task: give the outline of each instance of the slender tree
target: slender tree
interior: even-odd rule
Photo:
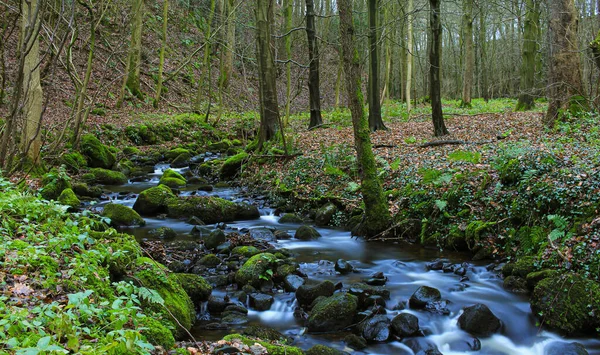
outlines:
[[[583,92],[580,65],[576,38],[578,17],[574,4],[574,0],[551,0],[549,4],[550,8],[549,27],[550,43],[550,57],[548,69],[548,91],[549,105],[544,120],[545,125],[549,127],[553,126],[556,120],[561,118],[561,112],[572,108],[579,111],[579,106],[583,104]]]
[[[379,70],[378,41],[378,33],[377,16],[378,0],[368,0],[369,5],[368,9],[369,21],[369,55],[370,53],[369,87],[368,94],[369,92],[369,126],[372,131],[383,129],[383,130],[387,129],[384,124],[382,119],[380,99]]]
[[[323,123],[321,114],[320,95],[319,62],[319,56],[316,32],[315,17],[314,4],[313,0],[306,0],[306,30],[308,41],[309,67],[309,83],[310,119],[309,128],[315,127],[320,125]]]
[[[390,219],[389,210],[377,172],[375,159],[371,145],[368,120],[365,116],[363,98],[361,86],[360,60],[354,45],[355,41],[351,0],[338,0],[338,5],[340,21],[340,38],[342,49],[342,59],[344,64],[348,97],[348,104],[351,112],[354,135],[354,140],[361,183],[361,188],[365,209],[364,219],[353,233],[369,237],[381,232],[388,226]]]
[[[408,0],[407,15],[407,48],[406,71],[406,85],[405,89],[406,95],[406,100],[407,110],[410,115],[411,108],[411,99],[412,77],[413,55],[413,22],[414,0]]]
[[[208,103],[204,121],[207,122],[210,114],[212,95],[212,83],[211,49],[212,25],[214,17],[216,5],[216,0],[210,0],[210,10],[208,14],[204,36],[205,40],[203,62],[203,78],[198,85],[194,107],[194,112],[200,115],[202,108],[201,109],[203,93],[205,88],[207,91]]]
[[[464,62],[463,83],[461,107],[470,108],[471,106],[471,93],[473,84],[474,68],[473,32],[473,0],[463,0],[463,14],[462,23],[464,54]]]
[[[233,61],[236,43],[235,42],[236,29],[235,24],[236,17],[235,0],[224,0],[225,5],[226,23],[226,28],[227,32],[226,37],[226,44],[227,48],[224,52],[224,62],[223,71],[221,74],[223,77],[223,84],[226,89],[228,87],[231,74],[233,71]]]
[[[292,81],[291,76],[292,42],[292,36],[293,4],[293,0],[284,0],[283,5],[284,19],[285,25],[284,30],[286,34],[284,42],[285,42],[285,53],[287,62],[286,65],[286,95],[285,118],[286,125],[289,121],[291,105],[291,87]],[[307,0],[307,12],[309,5]],[[310,50],[310,38],[309,40],[309,52]],[[307,32],[309,31],[307,22]],[[310,83],[309,88],[310,90]]]
[[[486,15],[484,11],[483,5],[481,1],[479,3],[479,61],[481,77],[480,79],[480,83],[482,94],[483,99],[487,102],[489,100],[488,77],[487,70],[488,72],[488,64],[486,56],[487,44],[487,36]]]
[[[522,60],[520,74],[520,94],[515,111],[524,111],[531,110],[534,106],[535,75],[536,73],[536,57],[538,49],[539,33],[540,0],[526,0],[525,4],[526,8],[526,14],[524,26],[524,36],[522,52]]]
[[[255,12],[256,16],[256,33],[259,81],[260,117],[261,117],[258,149],[261,150],[264,143],[274,138],[279,130],[281,121],[278,103],[276,84],[276,71],[271,27],[273,22],[274,6],[273,0],[257,0]]]
[[[156,94],[153,106],[157,108],[162,94],[163,78],[164,65],[166,45],[167,43],[168,14],[169,0],[163,0],[163,7],[162,38],[159,59],[158,77],[157,84]]]
[[[428,45],[429,59],[429,63],[430,96],[432,111],[432,118],[434,129],[434,134],[436,137],[446,135],[449,133],[444,123],[441,102],[441,79],[440,75],[442,51],[442,28],[440,16],[440,0],[429,0],[430,6],[430,37]]]
[[[126,70],[124,83],[122,87],[117,106],[120,107],[124,98],[125,88],[129,89],[134,96],[141,100],[143,99],[143,94],[141,90],[140,83],[141,53],[141,44],[143,24],[144,6],[144,0],[133,0],[132,8],[131,27],[131,36],[128,57],[126,65]]]

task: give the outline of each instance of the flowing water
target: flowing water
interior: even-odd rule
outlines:
[[[465,254],[442,252],[404,244],[367,243],[360,239],[352,238],[349,232],[328,228],[317,228],[323,237],[315,241],[283,240],[276,242],[274,246],[292,251],[303,272],[314,280],[329,280],[346,284],[363,281],[375,272],[383,272],[388,279],[385,286],[392,294],[386,305],[389,318],[400,312],[408,312],[418,317],[420,326],[426,335],[426,339],[434,343],[443,354],[544,354],[544,346],[553,341],[568,342],[577,341],[583,344],[591,354],[600,354],[600,340],[591,338],[565,339],[551,332],[540,330],[532,313],[526,297],[505,291],[497,272],[489,271],[484,264],[470,263],[466,275],[469,279],[461,281],[461,276],[441,271],[427,271],[426,263],[438,258],[459,264],[469,260],[469,256]],[[294,339],[294,344],[305,349],[315,344],[324,344],[351,352],[344,344],[342,339],[348,333],[322,334],[308,334],[303,327],[303,322],[294,318],[293,311],[296,306],[294,293],[277,293],[274,303],[268,311],[249,311],[250,324],[261,324],[278,330]],[[502,333],[481,340],[481,351],[471,352],[468,344],[473,342],[473,337],[461,330],[456,323],[462,308],[477,303],[484,303],[503,323]],[[395,306],[406,302],[417,288],[425,285],[441,290],[442,298],[448,300],[449,315],[441,315],[407,309],[399,311],[392,310]],[[156,184],[166,165],[158,165],[153,173],[143,181],[115,187],[107,186],[109,200],[98,203],[94,208],[100,208],[107,202],[121,203],[131,207],[139,192]],[[228,222],[228,228],[251,228],[263,227],[287,230],[292,234],[301,225],[295,224],[280,224],[276,215],[259,200],[262,215],[259,220]],[[139,238],[150,238],[148,231],[161,226],[173,228],[184,239],[190,239],[189,234],[193,226],[182,221],[173,219],[146,218],[147,226],[125,230]],[[398,340],[384,343],[373,344],[356,354],[413,354],[412,350]],[[196,191],[192,185],[181,194],[213,195],[238,202],[249,201],[243,190],[229,188],[215,189],[210,192]],[[209,331],[198,326],[192,333],[199,340],[215,340],[240,328]],[[336,274],[333,263],[340,258],[350,261],[356,272],[345,275]],[[227,289],[217,289],[212,292],[218,295],[232,294]],[[207,312],[200,316],[209,319]]]

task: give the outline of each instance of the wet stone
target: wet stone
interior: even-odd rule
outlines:
[[[421,286],[416,290],[410,298],[409,303],[410,307],[413,308],[422,309],[426,307],[429,303],[441,301],[441,294],[439,290],[435,288],[427,286]]]
[[[349,273],[353,271],[353,266],[345,260],[343,259],[338,259],[336,262],[334,267],[336,271],[340,272],[341,274],[345,274]]]
[[[394,334],[402,338],[414,335],[419,331],[419,321],[417,317],[409,313],[401,313],[392,319],[391,325],[393,333]]]
[[[285,289],[289,292],[294,292],[301,286],[305,283],[305,279],[297,275],[296,275],[290,274],[292,275],[287,275],[284,280],[284,285]]]
[[[373,317],[368,319],[359,325],[360,333],[364,339],[368,342],[382,342],[387,340],[390,336],[390,321],[387,316],[383,315],[377,315]]]
[[[254,293],[249,295],[249,303],[251,307],[259,311],[265,311],[269,309],[270,309],[271,305],[273,304],[274,300],[273,296],[265,294],[259,293]]]
[[[426,264],[426,268],[429,270],[437,271],[442,269],[444,265],[444,263],[442,260],[438,259],[436,260],[435,260]]]

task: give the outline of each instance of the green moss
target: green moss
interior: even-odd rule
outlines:
[[[197,262],[201,265],[203,265],[209,267],[215,267],[221,264],[221,260],[214,254],[206,254]]]
[[[170,350],[175,344],[175,340],[172,334],[167,327],[157,320],[150,317],[145,317],[141,325],[144,329],[141,330],[141,334],[145,337],[147,341],[154,345],[162,346],[166,350]]]
[[[190,154],[190,152],[188,149],[180,148],[175,148],[165,153],[165,156],[166,160],[170,161],[182,154]]]
[[[167,169],[163,174],[158,184],[162,184],[172,188],[177,188],[182,187],[186,185],[186,179],[179,173],[174,170],[170,169]]]
[[[212,286],[202,277],[195,274],[191,274],[179,273],[175,275],[190,298],[194,304],[199,306],[202,301],[207,301],[210,296],[212,292]]]
[[[178,218],[188,218],[194,215],[207,224],[211,224],[221,222],[229,222],[238,219],[245,219],[258,218],[259,214],[256,207],[242,204],[237,204],[233,202],[212,196],[203,197],[201,196],[194,196],[190,197],[185,197],[169,198],[167,201],[167,212],[169,217]]]
[[[142,153],[141,150],[136,147],[126,146],[128,147],[124,147],[122,151],[124,155],[129,156],[135,155],[139,155]]]
[[[259,249],[253,246],[236,246],[231,252],[232,255],[240,255],[246,257],[251,257],[261,252],[260,251]]]
[[[145,221],[137,212],[130,208],[126,206],[118,204],[110,203],[104,206],[102,215],[111,219],[111,224],[117,226],[126,226],[141,225],[145,225]]]
[[[535,288],[531,298],[531,309],[538,316],[545,326],[568,334],[597,333],[600,325],[600,286],[596,282],[574,274],[567,274],[542,279]]]
[[[345,353],[343,352],[338,350],[330,347],[318,344],[319,345],[315,345],[308,350],[307,350],[305,354],[308,355],[342,355]]]
[[[164,308],[162,305],[143,300],[142,305],[145,310],[148,310],[160,316],[173,324],[173,334],[177,340],[182,338],[188,334],[172,319],[171,314],[187,330],[191,329],[195,316],[194,306],[190,298],[183,289],[178,279],[163,266],[149,258],[143,257],[135,260],[135,270],[133,274],[133,279],[138,282],[141,286],[156,290],[164,300]]]
[[[95,183],[107,185],[119,185],[127,183],[128,179],[124,174],[118,171],[114,171],[101,168],[95,168],[91,169],[89,174],[84,175],[84,179],[91,183]]]
[[[78,182],[73,184],[72,189],[77,196],[97,198],[101,196],[103,192],[101,187],[97,186],[91,187],[91,188],[85,183],[82,182]]]
[[[222,141],[214,143],[210,143],[208,146],[208,150],[213,151],[223,152],[230,148],[231,146],[231,142],[227,139],[222,140]]]
[[[240,341],[249,346],[251,346],[257,343],[261,345],[267,349],[267,353],[271,355],[304,355],[303,351],[299,348],[277,343],[273,343],[252,338],[238,334],[231,334],[224,337],[223,339],[227,341]]]
[[[66,188],[68,189],[63,190],[59,197],[58,198],[58,202],[64,205],[69,206],[73,208],[77,208],[79,207],[81,203],[71,188]]]
[[[175,198],[175,196],[169,187],[163,185],[159,185],[145,190],[140,193],[133,206],[133,209],[143,215],[149,215],[157,213],[166,212],[167,208],[167,201],[171,198]]]
[[[510,185],[514,184],[518,182],[522,175],[522,170],[518,159],[514,158],[503,162],[497,167],[499,177],[501,182],[506,185]]]
[[[536,270],[537,259],[532,256],[525,256],[518,259],[514,262],[509,263],[504,266],[502,272],[504,276],[517,276],[523,278],[527,277],[528,274]]]
[[[191,154],[189,153],[182,153],[172,160],[170,161],[170,165],[173,167],[183,167],[187,166],[191,158]]]
[[[118,163],[116,167],[116,169],[125,175],[130,175],[132,171],[136,170],[135,169],[135,165],[128,159],[121,159]]]
[[[247,160],[249,156],[247,152],[242,152],[231,157],[226,160],[221,167],[220,171],[220,175],[222,179],[227,179],[231,178],[237,174],[245,161]]]
[[[49,200],[55,200],[59,197],[63,190],[71,187],[71,185],[68,176],[60,172],[56,169],[53,169],[42,177],[42,185],[41,194],[44,199]]]
[[[559,272],[559,271],[555,270],[547,269],[543,270],[529,273],[526,278],[528,289],[533,290],[538,283],[546,278],[558,276]]]
[[[277,259],[272,253],[262,253],[253,256],[247,261],[244,264],[237,272],[235,278],[236,282],[241,286],[249,284],[255,287],[259,287],[263,280],[270,280],[276,268],[276,263]],[[272,270],[269,274],[268,270]]]
[[[308,319],[308,330],[318,332],[342,330],[351,325],[358,305],[358,298],[353,295],[345,293],[338,293],[319,302],[314,306]]]
[[[109,150],[107,146],[103,145],[93,134],[87,134],[81,137],[81,144],[80,142],[81,151],[87,158],[90,167],[97,168],[111,169],[116,161],[116,155]]]
[[[65,154],[61,157],[61,164],[64,164],[68,171],[76,173],[81,169],[87,168],[87,162],[84,156],[78,152],[72,152]]]
[[[290,223],[295,223],[299,224],[304,222],[303,221],[302,218],[294,214],[291,213],[287,213],[282,216],[281,217],[278,222],[283,224]]]

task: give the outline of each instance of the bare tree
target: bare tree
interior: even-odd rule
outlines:
[[[429,56],[429,62],[430,96],[432,111],[432,118],[434,129],[434,136],[440,136],[449,134],[444,122],[441,101],[441,83],[440,70],[441,62],[442,40],[442,27],[440,17],[440,0],[429,0],[430,6],[430,37],[428,46]]]
[[[319,64],[319,54],[316,34],[315,17],[314,4],[313,0],[306,0],[306,31],[308,40],[309,68],[309,89],[310,119],[309,128],[315,127],[320,125],[323,123],[321,114],[320,95]]]

